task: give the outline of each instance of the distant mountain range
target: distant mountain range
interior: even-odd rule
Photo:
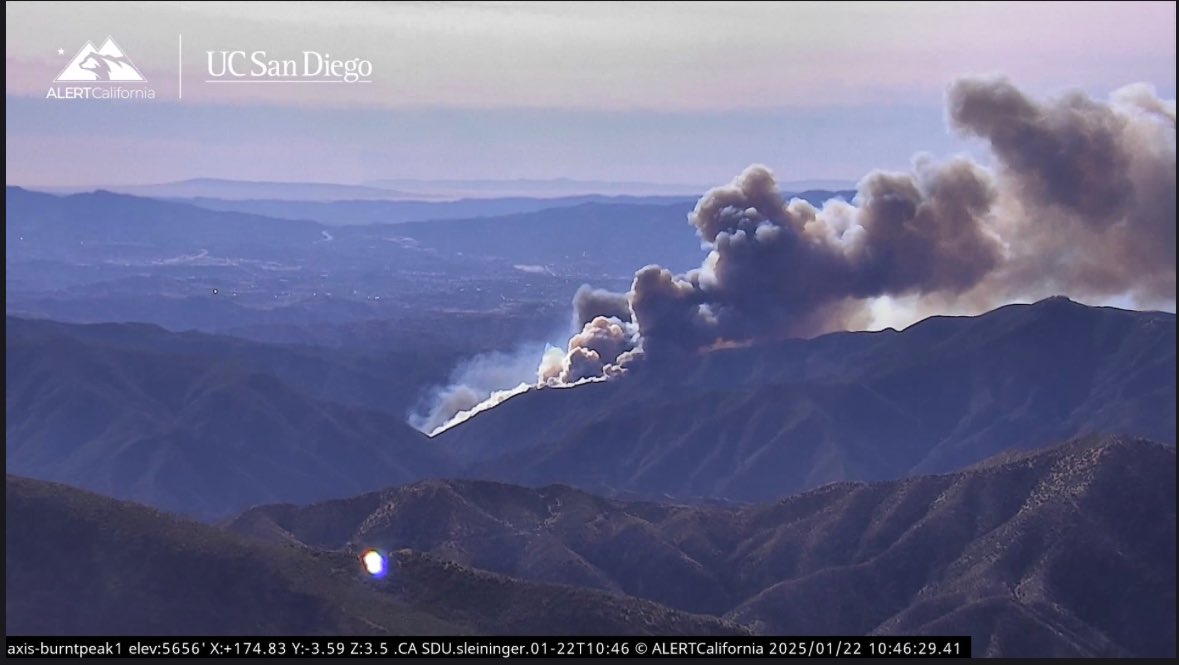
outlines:
[[[213,178],[195,178],[172,182],[130,185],[110,183],[70,187],[34,187],[43,191],[61,194],[85,193],[100,190],[154,198],[204,198],[234,200],[264,199],[297,202],[362,201],[440,201],[467,198],[531,197],[546,198],[593,195],[602,196],[699,196],[708,187],[689,185],[674,185],[634,182],[581,181],[564,179],[548,180],[376,180],[361,184],[236,180]]]
[[[662,183],[634,181],[617,181],[562,178],[537,179],[533,178],[507,179],[438,179],[389,178],[365,181],[365,185],[398,189],[436,195],[479,198],[513,196],[557,197],[593,194],[611,196],[698,196],[710,187],[702,184]]]
[[[568,321],[566,302],[584,281],[624,287],[640,264],[641,242],[653,242],[655,258],[699,257],[698,244],[682,212],[661,206],[605,206],[589,204],[511,219],[498,231],[494,218],[420,225],[370,225],[342,228],[306,221],[287,220],[104,192],[62,197],[10,187],[6,192],[6,313],[81,322],[144,321],[179,330],[223,331],[242,328],[264,338],[266,328],[280,329],[285,340],[294,326],[306,333],[317,327],[430,318],[435,325],[450,312],[491,314],[517,320],[525,313],[548,332]],[[563,309],[559,317],[536,317],[538,311],[552,310],[556,302]],[[514,232],[536,244],[538,251],[530,254]],[[634,229],[634,238],[618,233]]]
[[[8,476],[6,492],[6,627],[8,634],[233,634],[505,632],[531,634],[836,634],[971,635],[974,656],[1171,657],[1175,656],[1175,447],[1119,437],[1078,440],[1030,454],[1007,453],[959,473],[886,482],[835,484],[777,502],[747,507],[705,507],[606,500],[559,485],[533,489],[480,481],[429,481],[312,506],[270,505],[243,513],[223,531],[66,487]],[[391,552],[394,569],[384,581],[362,579],[356,555],[370,546]]]
[[[376,321],[433,319],[435,324],[449,312],[496,314],[510,319],[565,305],[582,282],[625,291],[637,269],[653,261],[680,270],[700,265],[704,252],[686,217],[695,203],[689,199],[566,200],[537,211],[543,200],[437,203],[351,202],[335,203],[220,201],[221,211],[183,203],[104,192],[59,196],[16,188],[6,189],[6,311],[11,314],[79,322],[144,321],[176,330],[234,331],[272,340],[322,337],[315,330]],[[484,216],[424,222],[366,223],[461,213]],[[534,318],[547,334],[569,320],[565,311],[558,317]],[[485,216],[523,206],[531,211]],[[815,201],[825,200],[831,192],[810,192]],[[281,220],[258,212],[291,216]]]
[[[484,218],[574,207],[587,204],[642,205],[663,205],[680,204],[690,209],[697,198],[682,196],[610,196],[591,194],[585,195],[548,198],[526,197],[502,197],[483,199],[468,198],[445,201],[400,201],[378,200],[304,201],[276,199],[177,198],[171,200],[213,210],[242,212],[283,219],[316,221],[320,223],[339,226]]]
[[[32,187],[41,191],[58,194],[73,194],[103,191],[153,198],[183,198],[206,197],[236,200],[247,199],[280,199],[292,201],[387,200],[425,199],[430,196],[399,191],[385,187],[349,184],[308,182],[253,181],[212,178],[196,178],[178,181],[150,184],[126,185],[107,183],[69,187]]]
[[[449,200],[405,200],[358,196],[346,199],[319,200],[293,196],[264,196],[267,190],[259,189],[259,196],[247,197],[168,194],[170,188],[154,194],[150,187],[171,187],[162,185],[143,188],[101,188],[93,191],[31,190],[9,186],[9,195],[19,195],[23,192],[47,193],[80,201],[89,201],[96,195],[117,194],[184,204],[215,211],[244,213],[268,218],[315,222],[336,226],[387,224],[418,221],[441,221],[486,218],[568,208],[590,204],[650,206],[680,205],[687,212],[692,208],[703,191],[677,195],[582,194],[550,197],[526,196],[497,196],[489,198],[464,198]],[[801,198],[818,206],[830,198],[850,200],[855,196],[855,190],[810,188],[784,191],[783,197]],[[90,215],[101,215],[101,209],[95,209]]]
[[[698,196],[637,196],[592,194],[549,198],[525,197],[469,198],[450,201],[375,201],[359,200],[316,202],[264,199],[239,200],[206,198],[170,199],[213,210],[241,212],[291,220],[309,220],[331,225],[389,224],[407,222],[460,220],[508,217],[546,211],[549,218],[559,216],[561,210],[597,204],[619,211],[622,206],[673,207],[686,215],[695,206]],[[832,198],[853,199],[856,192],[849,190],[806,189],[783,193],[785,198],[801,198],[817,206]]]
[[[963,468],[1006,449],[1029,449],[1091,433],[1119,433],[1175,443],[1175,315],[1088,307],[1058,297],[1033,305],[1008,306],[978,317],[934,317],[901,332],[849,333],[702,354],[694,362],[576,388],[530,390],[430,440],[404,423],[402,408],[431,366],[443,374],[447,360],[429,361],[428,344],[399,355],[369,357],[341,350],[279,347],[208,335],[178,335],[139,325],[80,326],[8,319],[6,339],[6,461],[9,472],[70,484],[202,517],[224,515],[263,502],[312,502],[425,478],[467,476],[536,486],[559,482],[606,495],[749,501],[771,500],[834,481],[891,479]]]
[[[583,180],[566,178],[538,179],[481,179],[429,180],[406,178],[368,180],[365,185],[437,195],[477,198],[486,198],[512,196],[559,197],[588,195],[648,197],[667,196],[683,196],[698,198],[706,191],[722,181],[710,184],[658,183],[634,181]],[[855,180],[812,180],[782,181],[778,185],[785,191],[801,192],[807,190],[853,190],[856,184]]]
[[[406,178],[376,179],[356,184],[338,183],[235,180],[218,178],[194,178],[179,181],[145,184],[98,183],[68,187],[28,187],[38,190],[62,194],[82,193],[100,190],[157,198],[207,198],[232,200],[265,199],[292,201],[341,201],[364,200],[410,201],[527,197],[545,199],[593,195],[604,196],[646,197],[651,196],[698,197],[713,185],[570,179],[418,179]],[[805,180],[781,182],[780,186],[787,191],[854,189],[855,182],[848,180]]]
[[[209,296],[211,288],[192,292],[194,285],[218,287],[241,294],[236,305],[268,309],[319,293],[334,294],[338,305],[353,301],[362,318],[389,318],[373,310],[372,295],[384,295],[387,305],[407,305],[407,297],[396,298],[412,283],[415,293],[441,289],[437,297],[464,307],[464,295],[455,281],[518,282],[491,301],[498,306],[504,299],[552,302],[549,291],[559,289],[557,300],[565,301],[583,280],[609,277],[628,280],[645,262],[639,255],[649,251],[653,260],[676,259],[677,264],[700,260],[699,244],[685,218],[692,203],[648,205],[586,203],[506,216],[414,224],[372,224],[342,228],[309,221],[281,219],[243,212],[210,210],[192,205],[105,192],[58,196],[11,187],[6,192],[6,257],[9,304],[45,293],[60,301],[74,290],[86,290],[79,299],[109,297],[121,287],[147,289],[152,296],[167,288],[170,295]],[[541,266],[540,272],[522,273],[516,265]],[[338,321],[357,318],[338,311],[328,318]],[[102,284],[98,294],[85,287]],[[133,315],[122,320],[147,320]]]

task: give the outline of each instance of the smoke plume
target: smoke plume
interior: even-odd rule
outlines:
[[[785,202],[768,167],[752,165],[730,183],[705,193],[688,218],[708,254],[699,268],[680,275],[654,264],[638,271],[628,294],[582,287],[574,300],[574,323],[581,328],[570,340],[564,357],[541,366],[540,381],[551,385],[616,375],[643,358],[659,361],[713,346],[863,327],[871,318],[870,304],[882,297],[934,305],[961,301],[977,311],[1015,299],[1064,293],[1083,298],[1125,297],[1139,303],[1175,303],[1175,106],[1143,84],[1122,88],[1105,103],[1075,92],[1041,102],[1026,95],[1003,78],[954,81],[947,93],[947,118],[954,132],[987,142],[996,161],[991,170],[962,157],[940,163],[918,155],[910,172],[872,172],[860,181],[854,201],[831,200],[819,208],[799,199]]]
[[[512,352],[491,352],[478,355],[459,364],[452,372],[446,385],[435,387],[427,393],[408,417],[409,424],[422,432],[432,435],[465,420],[476,413],[491,407],[532,386],[536,370],[536,359],[539,348],[527,344]]]
[[[996,180],[1006,196],[995,227],[1008,242],[1009,254],[1002,270],[988,286],[998,299],[1020,291],[1020,285],[1034,284],[1079,297],[1101,298],[1126,294],[1142,304],[1175,301],[1176,250],[1175,102],[1160,100],[1147,85],[1133,85],[1115,92],[1107,104],[1075,92],[1046,103],[1035,102],[1005,80],[967,79],[951,85],[948,96],[949,117],[954,128],[962,134],[987,140],[998,162]]]
[[[642,362],[662,364],[706,348],[865,327],[873,318],[874,305],[905,302],[915,316],[950,309],[971,314],[1008,302],[1064,294],[1092,301],[1119,297],[1139,304],[1174,308],[1176,285],[1175,101],[1159,99],[1151,87],[1140,84],[1118,90],[1105,103],[1076,92],[1045,100],[1032,99],[1003,78],[970,78],[952,82],[946,94],[948,124],[958,135],[986,142],[995,160],[990,169],[961,156],[941,163],[919,154],[908,172],[875,171],[862,178],[853,201],[829,200],[820,208],[800,199],[785,201],[768,167],[751,165],[729,184],[706,191],[688,217],[707,254],[700,267],[680,275],[654,264],[638,270],[627,294],[582,286],[573,298],[573,332],[565,349],[547,348],[534,385],[557,387],[613,378]],[[440,401],[448,405],[425,420],[425,431],[438,431],[532,386],[526,381],[504,392],[453,390]],[[479,394],[493,396],[480,404],[473,403]]]

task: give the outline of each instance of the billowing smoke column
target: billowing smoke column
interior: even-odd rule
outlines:
[[[1107,104],[1075,92],[1044,103],[1031,99],[1004,79],[963,79],[949,86],[948,121],[959,134],[988,141],[997,161],[993,171],[961,157],[941,164],[919,156],[911,173],[872,172],[861,181],[853,203],[833,199],[819,209],[802,200],[784,201],[768,168],[751,165],[730,184],[707,191],[689,217],[708,253],[701,267],[681,275],[652,265],[637,271],[629,294],[582,288],[574,299],[574,321],[579,328],[563,357],[547,357],[540,369],[540,382],[555,385],[612,377],[642,360],[657,362],[719,344],[811,334],[864,325],[871,301],[881,296],[911,297],[932,302],[967,301],[981,309],[1006,300],[1063,293],[1080,297],[1126,296],[1138,302],[1175,303],[1175,106],[1141,84],[1118,90]]]
[[[1098,300],[1119,297],[1141,304],[1174,308],[1176,287],[1175,101],[1159,99],[1148,85],[1128,86],[1103,103],[1074,92],[1042,103],[1027,96],[1004,79],[969,79],[954,82],[947,91],[947,121],[958,134],[987,142],[996,160],[990,170],[963,157],[940,163],[919,155],[909,173],[872,172],[861,181],[854,201],[830,200],[821,209],[801,200],[784,201],[768,168],[752,165],[728,184],[705,193],[689,217],[708,255],[699,268],[680,275],[653,264],[637,271],[628,294],[583,287],[573,297],[573,333],[565,350],[550,348],[540,362],[538,385],[561,386],[608,379],[644,362],[657,365],[709,347],[863,327],[871,321],[871,305],[883,296],[916,304],[914,315],[951,308],[981,311],[1007,301],[1061,294]],[[533,387],[527,382],[502,390],[465,380],[447,388],[419,427],[435,433]]]
[[[1003,80],[967,80],[953,84],[948,97],[950,119],[958,132],[987,140],[998,161],[997,180],[1006,196],[995,226],[1009,244],[1008,260],[990,288],[1001,298],[1018,289],[1019,284],[1044,284],[1056,291],[1095,298],[1126,294],[1141,302],[1174,302],[1176,286],[1176,232],[1175,101],[1161,101],[1147,85],[1133,85],[1114,92],[1110,103],[1100,103],[1076,92],[1046,104],[1037,103]]]
[[[631,306],[626,295],[582,285],[573,298],[574,317],[573,322],[575,332],[569,341],[567,354],[546,354],[538,371],[539,382],[550,385],[569,384],[597,377],[609,377],[621,371],[620,358],[624,360],[634,353],[639,340],[639,330],[632,321]]]

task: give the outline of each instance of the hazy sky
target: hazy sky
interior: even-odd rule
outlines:
[[[21,3],[6,3],[6,179],[9,184],[55,185],[144,183],[198,177],[354,182],[378,178],[571,178],[712,184],[728,180],[749,162],[766,162],[784,179],[857,178],[873,167],[904,168],[917,150],[943,155],[969,148],[946,133],[942,119],[941,91],[956,75],[1001,73],[1039,94],[1079,87],[1101,96],[1128,82],[1149,81],[1167,98],[1175,95],[1175,3],[585,3]],[[266,51],[270,58],[300,60],[306,50],[372,61],[371,84],[209,84],[207,51]],[[54,79],[87,40],[99,45],[109,34],[157,92],[154,100],[129,101],[45,99]]]

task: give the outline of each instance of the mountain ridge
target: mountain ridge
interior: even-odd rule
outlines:
[[[381,581],[365,577],[354,553],[314,551],[294,543],[267,543],[63,485],[7,475],[6,480],[6,630],[7,634],[202,635],[452,635],[468,633],[654,635],[742,634],[745,630],[719,618],[685,613],[647,601],[599,591],[525,581],[470,569],[411,551],[390,553],[397,573]],[[461,592],[466,603],[457,603],[454,592]]]
[[[363,483],[375,488],[398,476],[406,481],[441,472],[448,464],[444,453],[424,444],[425,437],[398,418],[381,412],[313,398],[265,372],[236,363],[146,349],[130,349],[63,336],[20,338],[7,337],[6,463],[8,470],[71,484],[179,512],[209,517],[235,512],[245,505],[301,495],[307,498],[346,495]]]
[[[792,340],[702,353],[690,362],[656,368],[641,367],[622,379],[570,388],[531,390],[432,438],[480,477],[536,486],[560,481],[594,492],[638,491],[650,496],[707,496],[743,501],[767,500],[834,480],[883,479],[963,468],[1011,447],[1027,449],[1086,434],[1127,434],[1175,443],[1175,315],[1091,307],[1056,297],[1028,305],[1009,305],[975,317],[933,317],[901,331],[835,333],[808,340]]]
[[[559,485],[531,489],[489,481],[433,480],[311,506],[266,506],[246,511],[227,527],[242,535],[304,543],[316,549],[407,548],[460,565],[549,583],[572,584],[649,598],[667,606],[724,617],[766,634],[972,634],[976,655],[1161,656],[1174,653],[1175,447],[1126,437],[1086,437],[1046,449],[1001,457],[960,472],[890,481],[835,483],[775,502],[741,507],[712,507],[612,500]]]
[[[967,467],[1006,449],[1029,449],[1089,433],[1126,434],[1174,443],[1175,315],[1095,308],[1058,300],[1004,308],[979,317],[930,319],[903,332],[850,333],[711,352],[665,373],[648,372],[568,389],[539,389],[519,395],[431,439],[408,427],[396,409],[410,398],[400,383],[429,379],[403,370],[415,357],[384,359],[329,350],[268,345],[195,333],[177,335],[148,327],[111,324],[92,326],[8,319],[6,460],[12,472],[73,484],[207,518],[227,515],[260,503],[321,500],[425,478],[463,476],[533,486],[563,483],[603,495],[727,503],[769,500],[838,480],[880,480]]]

